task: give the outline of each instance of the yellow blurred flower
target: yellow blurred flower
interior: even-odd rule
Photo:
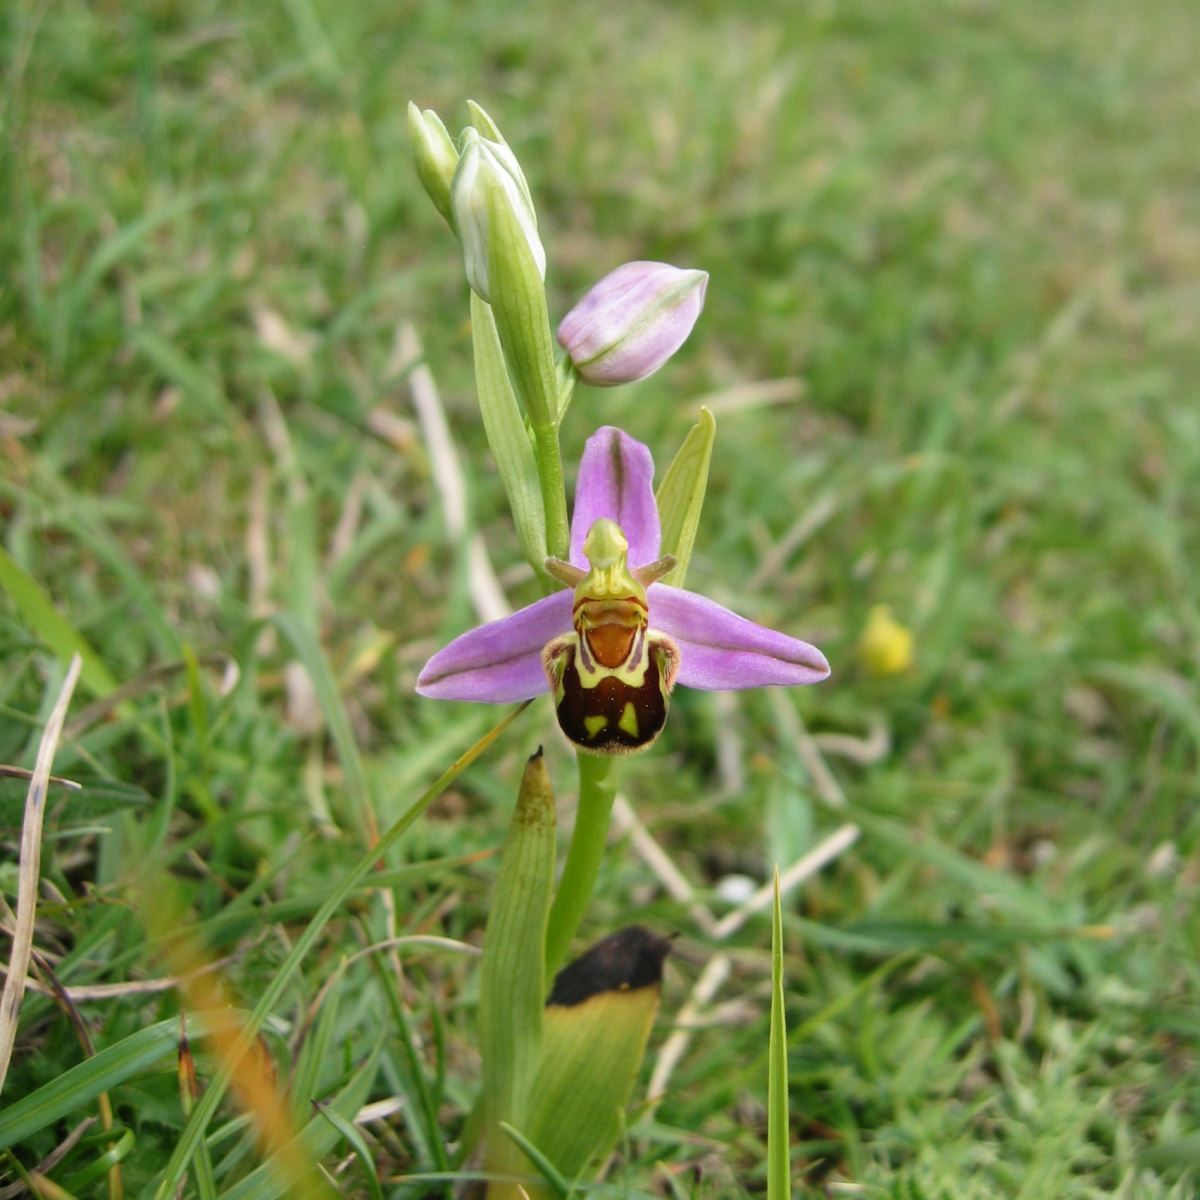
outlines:
[[[887,605],[876,605],[871,608],[866,625],[860,637],[857,648],[860,659],[870,674],[883,676],[901,673],[909,669],[913,663],[913,632],[895,619]]]

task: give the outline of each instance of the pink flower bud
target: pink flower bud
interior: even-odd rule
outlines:
[[[583,380],[596,386],[613,386],[642,379],[659,369],[687,339],[702,309],[708,280],[707,271],[679,268],[660,262],[634,261],[618,267],[594,285],[561,321],[556,334]]]

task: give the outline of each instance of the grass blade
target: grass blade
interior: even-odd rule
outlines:
[[[337,1143],[339,1131],[329,1118],[330,1111],[349,1120],[365,1101],[376,1076],[383,1043],[380,1039],[365,1062],[333,1101],[307,1123],[297,1136],[293,1154],[311,1162],[330,1152]],[[278,1169],[274,1156],[220,1195],[222,1200],[275,1200],[289,1191],[288,1175]]]
[[[384,834],[376,845],[367,850],[320,907],[272,978],[246,1022],[242,1039],[246,1047],[255,1038],[314,945],[325,926],[349,895],[450,783],[488,749],[530,703],[526,702],[512,711],[452,764]],[[161,1200],[173,1195],[207,1126],[229,1086],[233,1071],[227,1064],[214,1076],[184,1129],[167,1164],[155,1194]]]
[[[791,1200],[790,1139],[788,1103],[788,1052],[784,1003],[782,911],[778,870],[775,866],[772,935],[772,981],[769,1050],[767,1200]]]
[[[507,1122],[501,1122],[500,1127],[524,1153],[537,1169],[549,1187],[552,1195],[557,1200],[568,1200],[572,1189],[567,1181],[535,1144]]]
[[[371,1200],[383,1200],[383,1193],[373,1158],[361,1131],[348,1119],[325,1102],[314,1102],[314,1106],[318,1114],[332,1124],[351,1147],[361,1162]]]
[[[116,682],[97,653],[80,633],[60,614],[48,593],[0,546],[0,586],[8,593],[14,604],[42,641],[65,663],[77,653],[82,661],[81,680],[90,691],[101,697],[117,688]]]
[[[82,667],[82,659],[76,654],[72,659],[58,696],[41,738],[33,775],[29,784],[22,827],[18,884],[18,904],[10,954],[3,991],[0,995],[0,1092],[3,1088],[15,1042],[21,1005],[31,958],[41,865],[42,831],[48,781],[68,707]]]
[[[93,1161],[64,1180],[62,1186],[68,1191],[73,1193],[77,1192],[88,1184],[106,1174],[115,1166],[121,1163],[135,1144],[135,1136],[132,1129],[126,1128],[118,1140],[109,1146]]]
[[[94,1100],[103,1093],[178,1053],[178,1019],[170,1018],[141,1030],[102,1050],[35,1091],[6,1106],[0,1114],[0,1150],[11,1146]],[[230,1011],[189,1013],[189,1030],[193,1036],[208,1036],[215,1028],[233,1026],[248,1016],[244,1012]]]
[[[378,829],[365,771],[345,706],[327,658],[310,628],[289,613],[279,613],[274,616],[275,624],[291,645],[309,677],[326,720],[346,777],[346,788],[360,836],[369,845],[378,839]]]

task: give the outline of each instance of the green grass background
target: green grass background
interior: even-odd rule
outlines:
[[[1191,0],[1142,4],[969,0],[732,5],[419,4],[314,0],[15,3],[4,8],[0,232],[0,506],[4,545],[119,682],[147,681],[122,708],[62,744],[56,771],[119,785],[56,798],[48,822],[40,946],[70,985],[158,976],[134,886],[148,861],[166,868],[237,993],[252,1005],[309,914],[357,855],[356,814],[366,802],[387,824],[500,714],[415,698],[414,675],[431,650],[475,619],[415,423],[389,444],[370,430],[375,407],[413,419],[406,384],[387,368],[399,323],[419,329],[469,471],[472,515],[515,604],[534,598],[473,404],[466,294],[454,242],[416,182],[404,122],[410,96],[459,127],[470,95],[497,118],[526,166],[549,255],[552,316],[620,261],[654,257],[711,271],[707,308],[691,341],[667,369],[635,388],[578,392],[563,434],[568,463],[597,424],[620,423],[668,462],[704,397],[720,396],[717,449],[690,585],[827,649],[834,679],[786,699],[814,734],[887,730],[891,749],[869,765],[829,755],[847,807],[823,804],[769,695],[680,693],[660,747],[630,762],[625,794],[699,887],[735,870],[765,878],[847,818],[862,824],[862,840],[788,906],[788,987],[795,1168],[802,1194],[905,1198],[1193,1197],[1198,1185],[1200,613],[1200,163],[1195,146],[1200,28]],[[654,1120],[634,1121],[612,1178],[635,1194],[722,1197],[761,1193],[765,1161],[767,919],[741,930],[727,1023],[699,1032]],[[570,759],[540,704],[412,830],[392,858],[400,931],[478,940],[523,756],[545,740],[561,794],[573,788]],[[416,1114],[419,1092],[375,971],[364,959],[347,969],[311,1090],[328,1096],[386,1033],[374,1098],[401,1095],[406,1108],[368,1134],[388,1194],[425,1194],[393,1180],[435,1161]],[[449,1140],[476,1088],[473,962],[428,949],[405,951],[408,1014]],[[28,765],[62,670],[37,622],[0,597],[0,761]],[[652,1054],[710,949],[637,858],[615,848],[584,932],[599,936],[632,917],[681,933]],[[183,1123],[171,1061],[112,1095],[135,1140],[122,1168],[132,1196],[162,1167]],[[365,895],[329,928],[279,1012],[293,1034],[271,1044],[286,1083],[305,1014],[342,957],[386,932],[379,904]],[[81,1060],[72,1027],[46,998],[28,995],[6,1102]],[[887,603],[916,637],[915,669],[883,682],[862,674],[853,646],[872,604]],[[309,711],[286,700],[293,646],[262,620],[281,610],[326,658],[335,686]],[[178,1010],[169,994],[83,1005],[98,1048]],[[0,792],[1,886],[14,901],[22,785]],[[215,1151],[221,1189],[254,1161],[234,1132]],[[66,1133],[66,1121],[16,1148],[30,1167]],[[745,385],[782,380],[780,403],[746,403]],[[188,654],[204,660],[193,674],[149,675]],[[740,770],[717,761],[722,729]]]

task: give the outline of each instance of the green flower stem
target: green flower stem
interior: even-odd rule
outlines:
[[[546,540],[548,552],[551,556],[566,559],[569,553],[569,528],[566,505],[565,489],[557,425],[534,426],[534,450],[546,520]]]
[[[575,824],[562,876],[549,914],[546,943],[546,976],[550,981],[563,964],[592,894],[605,848],[618,781],[618,758],[610,755],[595,755],[582,752],[577,754],[579,775],[579,796]]]

